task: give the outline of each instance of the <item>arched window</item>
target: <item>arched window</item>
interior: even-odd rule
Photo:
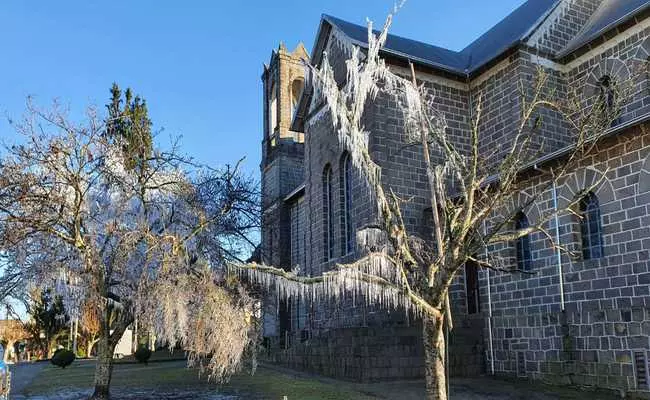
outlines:
[[[611,125],[616,125],[618,122],[618,118],[615,118],[616,97],[615,88],[615,83],[609,75],[604,75],[599,79],[600,100],[601,110],[605,118],[611,119]]]
[[[291,85],[291,115],[292,121],[295,114],[298,103],[304,87],[304,83],[302,79],[295,79]]]
[[[602,242],[602,237],[601,218],[599,204],[597,198],[591,191],[581,198],[579,209],[581,218],[580,222],[582,245],[582,252],[584,260],[600,258],[603,255]]]
[[[333,193],[332,170],[329,164],[327,164],[323,172],[322,182],[323,204],[323,221],[324,255],[323,260],[328,261],[333,258],[334,242],[334,231],[333,227],[334,223],[333,210]]]
[[[522,271],[530,271],[532,268],[532,263],[530,239],[530,235],[526,235],[518,238],[516,242],[516,246],[517,268]],[[518,231],[529,227],[529,222],[526,216],[523,212],[518,212],[515,218],[515,229]]]
[[[352,165],[350,156],[347,152],[341,157],[340,168],[340,177],[339,181],[340,191],[340,204],[341,216],[340,221],[341,243],[341,254],[346,255],[352,252],[354,248],[354,235],[351,217],[352,201]]]
[[[613,107],[615,98],[613,88],[613,83],[609,75],[605,75],[599,80],[600,90],[600,94],[602,103],[605,108],[609,110]]]

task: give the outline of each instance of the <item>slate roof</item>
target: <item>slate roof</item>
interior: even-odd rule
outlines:
[[[528,37],[545,19],[562,0],[528,0],[485,33],[460,52],[468,58],[468,65],[467,69],[471,72],[479,68],[489,61]]]
[[[396,55],[410,58],[431,66],[441,68],[452,72],[463,73],[466,66],[466,59],[461,53],[457,52],[421,42],[405,38],[395,35],[389,34],[384,49],[385,52]],[[345,21],[329,15],[323,15],[323,19],[339,29],[355,43],[362,46],[367,46],[367,40],[368,30],[367,26],[362,26]],[[380,32],[375,31],[376,35]]]
[[[601,35],[610,29],[628,20],[649,7],[650,7],[650,0],[604,0],[575,38],[570,41],[558,55],[558,57],[562,57],[578,49]]]
[[[465,48],[459,52],[390,34],[383,50],[389,54],[410,59],[417,62],[463,76],[470,75],[495,58],[526,40],[545,20],[549,15],[563,0],[528,0],[518,8]],[[578,35],[567,46],[561,53],[567,54],[594,39],[608,29],[622,23],[650,5],[650,0],[605,0]],[[335,26],[359,46],[367,46],[367,27],[351,23],[329,15],[323,15],[323,21]]]

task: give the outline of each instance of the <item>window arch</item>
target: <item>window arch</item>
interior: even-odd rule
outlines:
[[[579,205],[581,234],[583,259],[587,260],[599,258],[603,256],[602,241],[602,236],[601,217],[598,199],[594,193],[589,192],[581,198]]]
[[[517,268],[522,271],[530,271],[532,268],[532,261],[530,239],[530,235],[529,234],[517,238],[516,242],[516,246]],[[518,231],[529,227],[529,222],[527,216],[521,211],[515,215],[515,229]]]
[[[352,166],[350,154],[345,152],[341,158],[340,165],[340,177],[339,182],[340,196],[339,196],[341,215],[340,221],[341,243],[341,254],[346,255],[352,252],[354,248],[354,235],[351,215],[352,203]]]
[[[323,260],[328,261],[333,258],[334,242],[334,231],[333,227],[334,223],[333,210],[333,192],[332,171],[331,167],[328,163],[324,169],[322,179],[323,215],[323,231],[324,255]]]

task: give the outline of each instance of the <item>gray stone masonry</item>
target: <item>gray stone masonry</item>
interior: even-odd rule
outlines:
[[[497,374],[648,394],[650,339],[650,125],[639,120],[650,113],[650,81],[647,66],[650,55],[650,23],[644,18],[607,37],[600,45],[567,61],[553,60],[553,55],[563,48],[580,30],[602,1],[590,0],[567,0],[534,32],[526,45],[510,51],[472,79],[459,79],[421,68],[417,79],[436,92],[435,107],[446,115],[451,140],[462,149],[468,149],[470,125],[480,99],[482,107],[480,123],[480,151],[486,167],[497,163],[512,143],[520,122],[522,106],[520,86],[528,97],[539,67],[549,76],[545,90],[565,100],[575,92],[585,107],[601,98],[600,80],[606,75],[615,82],[631,82],[630,96],[616,125],[621,130],[601,141],[557,187],[560,208],[597,182],[593,192],[599,206],[603,256],[587,260],[562,254],[559,267],[556,251],[543,233],[530,234],[532,265],[531,274],[479,271],[479,313],[468,315],[466,282],[463,272],[454,280],[450,293],[456,328],[450,333],[450,366],[453,375],[468,376],[491,372],[492,364]],[[300,266],[300,273],[315,276],[360,256],[365,248],[345,255],[341,173],[344,154],[328,114],[316,98],[305,120],[304,145],[297,133],[285,132],[272,151],[266,146],[262,179],[264,208],[262,238],[268,261],[286,268]],[[401,311],[380,310],[357,298],[304,304],[292,303],[288,322],[280,322],[279,311],[265,305],[265,326],[284,326],[286,338],[281,338],[278,329],[268,331],[269,343],[284,347],[270,356],[279,363],[332,376],[361,380],[420,377],[422,373],[422,339],[418,322]],[[381,94],[368,105],[363,124],[371,131],[370,154],[382,168],[382,183],[404,200],[403,215],[409,232],[429,239],[431,227],[427,180],[419,146],[408,141],[403,132],[401,114],[394,98]],[[555,111],[539,109],[541,127],[535,143],[543,154],[554,153],[571,143],[573,131]],[[376,206],[358,171],[353,171],[351,221],[355,231],[376,222]],[[583,246],[579,217],[569,214],[559,217],[560,243],[580,255]],[[332,170],[333,257],[327,257],[323,174],[327,167]],[[343,85],[347,55],[334,35],[322,38],[338,79]],[[535,202],[524,210],[531,224],[553,209],[552,191],[546,188]],[[487,249],[506,266],[516,266],[515,243],[503,243]],[[521,177],[529,192],[539,191],[547,184],[533,174]],[[304,194],[284,202],[285,196],[304,183]],[[277,76],[284,88],[290,75],[272,75],[272,65],[264,79]],[[528,195],[523,191],[511,206],[523,204]],[[397,73],[407,74],[404,65],[390,65]],[[441,156],[433,151],[432,158],[441,163]],[[544,226],[554,233],[553,222]]]

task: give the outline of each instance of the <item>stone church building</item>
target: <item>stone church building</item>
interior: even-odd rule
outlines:
[[[579,216],[563,216],[558,223],[559,243],[582,255],[577,259],[557,252],[543,234],[534,234],[492,251],[507,254],[513,267],[530,273],[501,273],[467,265],[450,292],[456,327],[449,335],[449,363],[452,375],[498,374],[567,384],[586,385],[633,392],[650,392],[650,154],[650,77],[647,63],[650,56],[650,0],[529,0],[461,51],[453,51],[402,37],[390,35],[382,55],[394,71],[407,73],[409,62],[414,63],[418,79],[436,92],[436,106],[445,116],[454,137],[469,137],[469,123],[478,95],[482,95],[481,152],[492,154],[511,139],[521,116],[517,85],[543,67],[560,96],[580,87],[586,97],[599,95],[618,82],[633,81],[634,89],[619,118],[594,149],[555,191],[547,193],[518,216],[517,226],[533,223],[539,216],[580,196]],[[357,230],[373,224],[376,210],[360,177],[338,142],[325,108],[306,83],[303,62],[320,65],[325,50],[341,82],[345,79],[343,40],[367,47],[367,28],[326,15],[322,17],[311,56],[302,45],[291,51],[281,44],[262,73],[264,117],[262,148],[262,262],[315,277],[339,264],[361,256],[355,240]],[[324,301],[306,303],[297,300],[265,302],[263,317],[265,341],[272,359],[293,367],[356,380],[415,378],[424,375],[420,323],[403,311],[378,309],[350,299],[335,304]],[[427,232],[428,188],[419,149],[405,144],[400,114],[393,100],[381,95],[367,108],[366,125],[372,133],[370,147],[373,159],[383,167],[382,182],[407,201],[402,208],[405,220],[411,232]],[[567,124],[550,114],[544,116],[541,131],[545,140],[540,166],[559,160],[570,151]],[[585,194],[585,190],[600,181],[597,188]]]

